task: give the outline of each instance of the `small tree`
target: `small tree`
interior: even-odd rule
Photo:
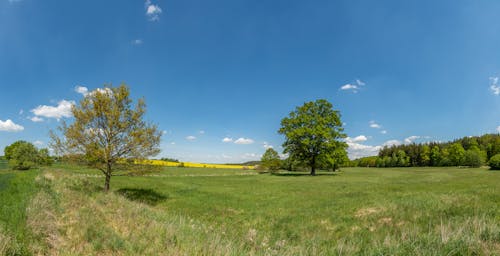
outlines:
[[[495,154],[497,155],[492,156],[488,163],[488,165],[489,165],[491,169],[496,170],[500,170],[500,154]]]
[[[268,148],[263,155],[261,159],[262,165],[265,168],[272,171],[273,172],[279,169],[281,164],[281,161],[278,152],[271,148]]]
[[[11,167],[16,170],[28,170],[33,167],[37,165],[38,157],[38,151],[35,146],[31,143],[24,141],[18,141],[6,147],[4,151],[6,159],[8,160]]]
[[[333,109],[332,104],[324,99],[320,99],[313,102],[308,102],[297,108],[281,121],[281,127],[278,132],[285,135],[286,139],[283,145],[285,153],[288,153],[290,157],[295,158],[308,164],[311,169],[311,175],[315,175],[315,172],[318,165],[318,161],[322,155],[330,155],[334,157],[334,152],[338,150],[345,150],[347,144],[339,140],[347,136],[343,133],[342,123],[339,112]]]
[[[141,159],[158,154],[161,134],[155,125],[149,124],[144,121],[145,107],[144,99],[140,99],[134,109],[131,105],[132,101],[129,97],[129,88],[123,84],[118,87],[107,86],[103,89],[99,89],[85,96],[78,105],[73,106],[72,111],[75,121],[69,126],[63,122],[59,129],[63,136],[62,139],[51,132],[52,146],[61,155],[82,155],[85,162],[89,165],[101,171],[105,176],[104,190],[109,192],[111,176],[120,160],[131,159]]]

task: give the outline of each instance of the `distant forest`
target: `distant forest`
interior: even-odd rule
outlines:
[[[463,138],[449,142],[432,142],[416,144],[417,143],[389,146],[382,148],[377,156],[361,158],[351,161],[350,166],[369,167],[414,167],[437,166],[462,166],[479,167],[485,165],[494,156],[500,153],[500,134],[488,134],[481,136],[472,136]]]

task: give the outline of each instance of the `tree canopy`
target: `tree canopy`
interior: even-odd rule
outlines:
[[[272,148],[267,148],[261,159],[262,165],[263,167],[272,171],[275,171],[279,169],[281,165],[281,160],[277,151]]]
[[[48,165],[52,164],[52,159],[49,155],[49,151],[46,149],[37,149],[32,143],[25,141],[20,140],[15,142],[8,146],[4,148],[5,159],[9,161],[9,165],[16,170],[27,170],[32,168],[36,166],[44,165]]]
[[[59,155],[81,155],[87,164],[102,171],[105,176],[105,191],[109,190],[111,177],[118,162],[133,159],[142,159],[156,155],[160,152],[159,146],[161,134],[156,125],[150,124],[144,121],[145,103],[143,99],[139,99],[135,107],[133,109],[129,88],[123,84],[117,87],[106,86],[102,89],[98,89],[88,94],[76,105],[72,107],[72,113],[75,121],[69,125],[63,122],[59,129],[63,137],[58,137],[53,131],[51,134],[53,147]]]
[[[327,159],[330,161],[343,161],[345,154],[340,152],[345,152],[347,144],[340,139],[347,137],[343,132],[342,124],[339,111],[334,110],[332,104],[323,98],[315,101],[307,102],[300,106],[290,113],[288,117],[283,118],[281,122],[281,127],[278,132],[286,137],[283,144],[284,152],[289,154],[292,159],[297,159],[307,164],[311,169],[311,175],[315,175],[315,172],[321,159]]]

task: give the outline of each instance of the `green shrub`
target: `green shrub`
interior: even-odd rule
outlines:
[[[500,170],[500,154],[497,154],[490,158],[489,164],[490,168],[496,170]]]

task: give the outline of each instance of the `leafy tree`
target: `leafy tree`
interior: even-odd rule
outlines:
[[[336,172],[334,171],[339,170],[341,166],[349,162],[349,157],[348,159],[347,152],[343,149],[339,149],[329,154],[326,154],[320,155],[319,160],[319,165],[322,168]]]
[[[441,160],[441,154],[439,146],[436,145],[432,147],[430,155],[430,160],[431,166],[438,166]]]
[[[335,158],[334,152],[338,150],[344,150],[347,146],[345,142],[339,141],[346,136],[343,132],[342,124],[339,112],[333,109],[332,104],[323,98],[312,102],[308,102],[297,108],[281,121],[281,127],[278,132],[285,135],[286,139],[283,145],[285,153],[288,153],[292,158],[296,158],[307,163],[311,170],[311,175],[314,175],[317,167],[319,158],[326,155],[330,155]]]
[[[6,156],[6,158],[9,162],[9,164],[13,169],[18,170],[27,170],[35,166],[36,166],[38,158],[38,151],[35,146],[31,143],[24,141],[18,141],[6,147],[4,151]]]
[[[278,152],[271,148],[268,148],[263,155],[261,159],[262,165],[263,167],[272,171],[275,171],[279,169],[281,164],[281,161]]]
[[[464,165],[472,167],[480,167],[484,164],[485,160],[485,158],[480,150],[478,150],[470,149],[466,151],[464,155]]]
[[[462,165],[465,159],[465,151],[461,144],[459,143],[455,143],[451,145],[448,150],[449,154],[449,157],[448,157],[452,165],[457,166],[458,166]]]
[[[489,165],[491,169],[498,170],[500,170],[500,154],[495,154],[497,155],[492,156],[490,160],[489,161],[488,165]]]
[[[75,120],[70,126],[63,122],[59,129],[63,136],[62,139],[51,131],[52,145],[57,153],[64,155],[83,155],[86,163],[102,172],[105,176],[104,190],[109,192],[111,176],[117,165],[125,159],[142,159],[158,154],[161,134],[156,125],[147,123],[143,120],[145,112],[145,104],[143,99],[138,100],[134,110],[130,96],[129,88],[123,84],[118,87],[107,86],[103,89],[99,89],[85,96],[77,105],[73,106],[72,111]]]
[[[423,145],[422,148],[420,155],[420,162],[421,166],[429,166],[431,162],[431,150],[429,146],[427,145]]]

